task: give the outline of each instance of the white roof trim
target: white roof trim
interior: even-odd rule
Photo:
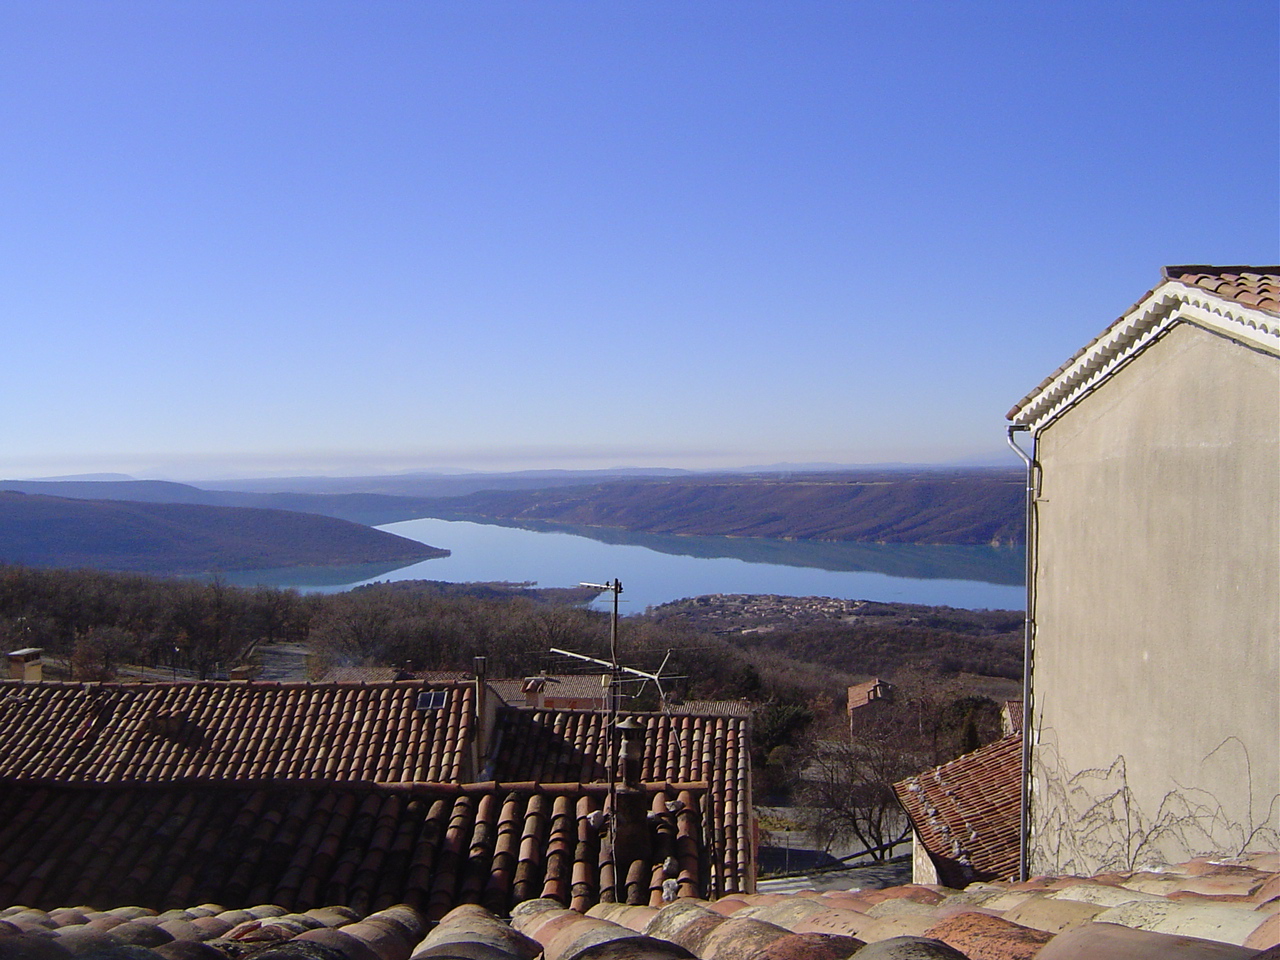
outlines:
[[[1188,322],[1219,333],[1250,347],[1280,356],[1280,318],[1218,296],[1207,290],[1178,281],[1166,281],[1117,321],[1080,356],[1045,385],[1030,396],[1011,421],[1016,425],[1037,431],[1094,388],[1176,323]]]

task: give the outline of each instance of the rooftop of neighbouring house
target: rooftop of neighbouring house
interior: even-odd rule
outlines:
[[[1003,735],[1007,735],[1022,732],[1024,719],[1023,712],[1024,704],[1023,700],[1005,700],[1001,707],[1001,723]]]
[[[1012,734],[951,761],[894,784],[895,793],[911,821],[920,843],[926,848],[942,882],[958,887],[975,880],[996,880],[1014,877],[1019,871],[1022,735]]]
[[[40,907],[76,901],[116,907],[134,898],[175,908],[203,898],[236,908],[268,900],[297,911],[339,901],[363,910],[405,901],[435,919],[459,902],[481,902],[501,913],[522,899],[547,896],[583,910],[602,897],[629,896],[650,902],[672,883],[686,895],[716,896],[752,888],[754,867],[747,730],[744,718],[623,713],[633,721],[640,751],[638,813],[646,839],[635,863],[617,878],[603,838],[612,812],[607,719],[598,711],[477,709],[476,683],[256,683],[212,681],[144,684],[0,683],[0,895]]]
[[[452,683],[475,680],[474,675],[464,671],[436,670],[416,670],[386,666],[362,665],[336,665],[326,668],[320,676],[312,677],[315,681],[323,683],[348,682],[381,682],[397,680],[423,680],[435,683]]]
[[[474,727],[474,684],[435,684],[423,681],[330,684],[257,682],[92,683],[11,681],[0,683],[0,780],[92,784],[188,781],[458,782],[464,775],[466,749]]]
[[[493,960],[585,960],[602,957],[719,960],[1220,960],[1271,959],[1280,940],[1280,854],[1266,853],[1230,858],[1202,858],[1180,865],[1087,878],[1039,878],[1023,883],[978,884],[961,891],[938,886],[909,885],[878,889],[733,896],[711,901],[683,897],[651,905],[598,904],[581,914],[553,900],[535,897],[516,906],[508,923],[478,899],[453,908],[434,922],[409,905],[390,905],[371,912],[338,902],[297,913],[269,903],[233,910],[215,902],[160,912],[149,903],[102,911],[91,905],[41,909],[23,905],[0,909],[0,955],[57,960],[131,944],[130,960],[287,960],[402,960],[453,957]]]
[[[607,695],[607,675],[596,674],[539,674],[515,680],[494,680],[489,683],[509,705],[523,706],[530,696],[550,701],[583,701],[604,703]]]
[[[683,896],[704,895],[727,883],[714,843],[704,842],[703,825],[717,816],[706,785],[645,784],[641,815],[651,849],[639,876],[617,878],[606,854],[608,787],[602,784],[479,783],[458,785],[314,786],[160,785],[98,788],[6,785],[0,794],[0,901],[49,909],[66,903],[91,903],[104,908],[143,903],[163,910],[212,900],[236,908],[270,901],[295,912],[340,902],[363,912],[405,902],[434,920],[459,903],[476,902],[501,915],[523,900],[546,896],[583,911],[604,896],[660,903],[665,881],[671,880]]]
[[[683,702],[668,704],[663,712],[676,715],[719,716],[725,717],[750,718],[756,706],[747,700],[688,700]]]
[[[1141,339],[1149,324],[1157,322],[1154,314],[1146,308],[1157,302],[1174,303],[1203,301],[1208,293],[1213,299],[1213,314],[1240,314],[1245,322],[1234,327],[1233,336],[1245,336],[1274,354],[1280,341],[1280,266],[1248,266],[1177,265],[1163,267],[1160,284],[1148,291],[1105,329],[1069,358],[1008,412],[1007,419],[1019,422],[1060,378],[1071,380],[1070,373],[1081,364],[1089,368],[1080,377],[1095,376],[1099,370],[1123,361],[1128,346]]]
[[[1280,266],[1233,266],[1181,265],[1164,267],[1163,278],[1205,289],[1224,299],[1280,316]]]
[[[852,711],[875,701],[889,699],[892,692],[892,685],[878,678],[874,678],[868,681],[852,685],[847,688],[847,710]]]

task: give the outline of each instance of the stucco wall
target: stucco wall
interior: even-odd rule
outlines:
[[[1085,874],[1214,852],[1280,848],[1280,360],[1203,329],[1181,323],[1038,435],[1036,447],[1043,474],[1037,505],[1039,551],[1036,582],[1031,871]]]

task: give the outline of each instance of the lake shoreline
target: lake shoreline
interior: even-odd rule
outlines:
[[[620,610],[625,615],[675,600],[717,594],[755,594],[800,597],[815,596],[972,609],[1021,610],[1025,602],[1022,551],[987,547],[816,543],[749,538],[639,534],[628,531],[585,530],[561,525],[534,530],[508,523],[425,519],[387,524],[381,529],[450,550],[451,556],[391,569],[351,570],[350,580],[288,570],[248,572],[229,578],[234,584],[291,587],[307,592],[337,592],[384,580],[431,580],[453,582],[534,582],[545,587],[569,587],[584,581],[604,582],[618,577],[624,584]]]

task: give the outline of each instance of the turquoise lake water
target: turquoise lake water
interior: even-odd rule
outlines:
[[[580,582],[623,581],[622,612],[632,614],[674,599],[716,593],[748,593],[835,597],[984,609],[1023,609],[1023,551],[1006,548],[847,543],[650,535],[608,529],[539,525],[536,529],[456,520],[420,519],[389,524],[378,528],[453,551],[451,556],[398,567],[388,565],[243,572],[225,577],[234,584],[294,587],[305,592],[336,592],[370,582],[404,579],[533,582],[542,587],[572,586]]]

